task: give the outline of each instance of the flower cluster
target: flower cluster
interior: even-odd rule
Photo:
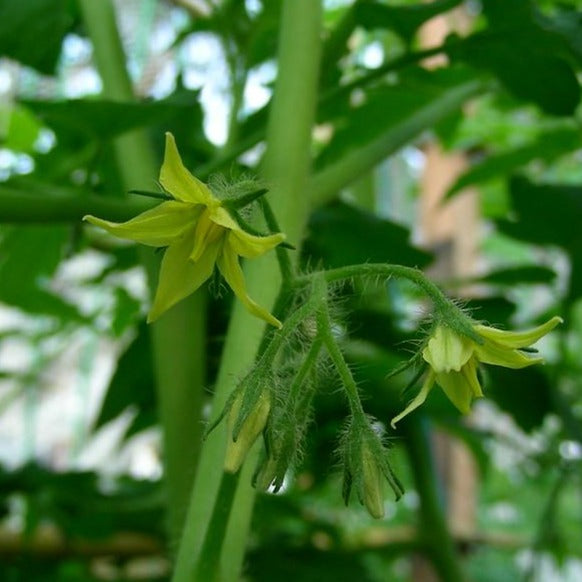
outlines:
[[[158,286],[148,318],[148,322],[153,322],[174,305],[195,291],[210,278],[216,265],[232,290],[250,312],[277,327],[281,327],[281,322],[250,298],[247,293],[243,274],[238,257],[252,258],[260,256],[277,246],[286,238],[282,233],[265,236],[256,236],[243,230],[232,217],[219,199],[215,197],[207,186],[192,175],[184,166],[172,135],[167,133],[164,159],[160,175],[160,183],[172,198],[124,223],[115,223],[92,216],[85,216],[84,219],[119,237],[156,247],[167,247],[162,261]]]

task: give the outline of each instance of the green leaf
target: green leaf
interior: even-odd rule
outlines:
[[[560,32],[549,28],[547,21],[541,22],[537,8],[530,0],[515,0],[511,2],[500,0],[489,0],[483,3],[483,10],[490,24],[486,29],[462,40],[454,39],[447,42],[446,52],[453,59],[460,59],[476,67],[493,73],[515,97],[536,103],[545,113],[568,116],[573,114],[580,100],[580,89],[575,72],[569,62],[570,56],[566,40]]]
[[[483,161],[471,167],[457,179],[447,193],[447,197],[451,197],[471,185],[481,183],[500,176],[506,175],[534,160],[542,160],[549,162],[563,154],[579,148],[581,144],[580,131],[576,128],[559,128],[542,133],[535,142],[521,147],[487,156]]]
[[[331,141],[317,161],[317,166],[323,168],[313,176],[309,185],[314,201],[319,202],[328,200],[340,190],[421,134],[449,115],[459,110],[465,102],[483,90],[484,86],[480,79],[465,79],[466,70],[455,68],[442,75],[420,75],[420,79],[411,82],[406,86],[388,87],[371,91],[368,100],[358,108],[348,108],[342,113],[335,112],[337,129]]]
[[[518,370],[513,370],[496,366],[487,366],[484,370],[485,381],[484,388],[485,396],[492,399],[504,410],[510,414],[517,423],[524,431],[529,432],[541,426],[547,414],[554,410],[552,403],[552,387],[546,376],[539,367],[530,367]]]
[[[41,126],[36,118],[24,107],[17,104],[5,105],[0,104],[0,119],[7,119],[7,130],[5,134],[0,136],[0,141],[4,147],[20,152],[25,152],[29,153],[34,151],[34,145],[38,137]]]
[[[0,46],[2,46],[2,55],[16,60],[41,72],[49,75],[54,73],[56,64],[60,54],[63,38],[72,25],[72,16],[68,13],[66,0],[0,0]]]
[[[341,202],[335,202],[316,211],[311,217],[309,224],[309,235],[305,244],[305,251],[311,264],[322,261],[325,266],[330,268],[366,262],[396,262],[400,264],[423,267],[431,261],[431,255],[412,246],[409,241],[410,233],[407,229],[393,222],[379,218],[373,214]]]
[[[572,266],[569,291],[571,299],[582,296],[582,228],[582,186],[575,186],[559,184],[535,184],[522,177],[514,177],[510,183],[510,194],[514,215],[514,220],[499,220],[497,224],[501,231],[515,238],[536,244],[548,244],[560,246],[570,255]]]
[[[63,257],[65,246],[69,240],[69,229],[65,227],[52,227],[28,226],[15,228],[4,227],[2,230],[3,236],[0,242],[0,300],[28,312],[55,316],[64,319],[83,320],[76,308],[48,290],[48,283]]]
[[[523,266],[494,270],[485,275],[475,280],[479,282],[511,287],[515,285],[524,284],[547,284],[553,282],[557,274],[551,269],[546,267],[531,265]]]
[[[582,231],[580,227],[582,223],[582,186],[575,186],[559,184],[536,184],[523,177],[514,177],[510,182],[510,193],[515,219],[497,221],[502,231],[521,240],[539,244],[552,244],[560,246],[567,250],[572,250],[581,241]]]
[[[153,378],[153,369],[150,354],[149,332],[145,323],[139,327],[136,338],[120,358],[115,372],[110,383],[98,417],[94,426],[95,430],[116,418],[130,407],[134,408],[137,412],[137,416],[128,431],[128,435],[152,426],[157,421],[155,389]]]
[[[370,0],[356,3],[356,22],[367,29],[388,28],[400,35],[409,44],[416,32],[426,21],[461,4],[462,0],[434,0],[430,2],[405,5],[390,5]]]
[[[558,34],[563,38],[571,54],[576,58],[579,63],[582,63],[582,11],[563,5],[565,6],[557,6],[551,18],[540,13],[536,14],[536,19],[541,26]]]
[[[108,140],[133,129],[166,122],[171,118],[179,114],[179,108],[186,112],[187,105],[178,106],[164,101],[154,102],[125,103],[98,99],[75,99],[63,101],[30,101],[24,102],[36,115],[59,134],[64,133],[70,133],[100,140]]]

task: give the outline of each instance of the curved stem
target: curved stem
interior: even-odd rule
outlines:
[[[442,290],[419,270],[414,268],[398,265],[374,263],[370,264],[352,265],[321,272],[327,283],[345,281],[361,277],[386,279],[395,277],[407,279],[424,291],[433,302],[438,315],[457,331],[468,337],[480,345],[484,340],[474,331],[469,318],[461,309],[444,294]],[[310,280],[319,273],[314,273],[296,278],[295,285],[299,287],[309,284]]]

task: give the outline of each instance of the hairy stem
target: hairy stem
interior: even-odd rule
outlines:
[[[394,277],[407,279],[424,291],[428,297],[432,300],[439,317],[456,330],[470,338],[478,344],[483,343],[483,339],[474,331],[469,318],[462,310],[443,293],[441,289],[419,270],[414,268],[398,265],[379,263],[371,263],[346,266],[322,272],[327,283],[343,281],[360,278],[388,279]],[[312,278],[319,275],[318,272],[296,278],[295,283],[298,287],[310,284]]]

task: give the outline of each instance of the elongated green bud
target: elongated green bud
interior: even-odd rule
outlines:
[[[234,401],[230,409],[228,416],[228,440],[224,466],[224,470],[231,473],[236,473],[241,467],[248,452],[265,427],[269,414],[271,406],[271,400],[267,390],[263,390],[253,407],[242,421],[236,434],[235,431],[243,400],[242,392]]]
[[[365,506],[372,517],[379,519],[384,517],[384,505],[383,482],[384,477],[381,469],[374,455],[365,442],[361,450],[362,470],[363,500]]]

